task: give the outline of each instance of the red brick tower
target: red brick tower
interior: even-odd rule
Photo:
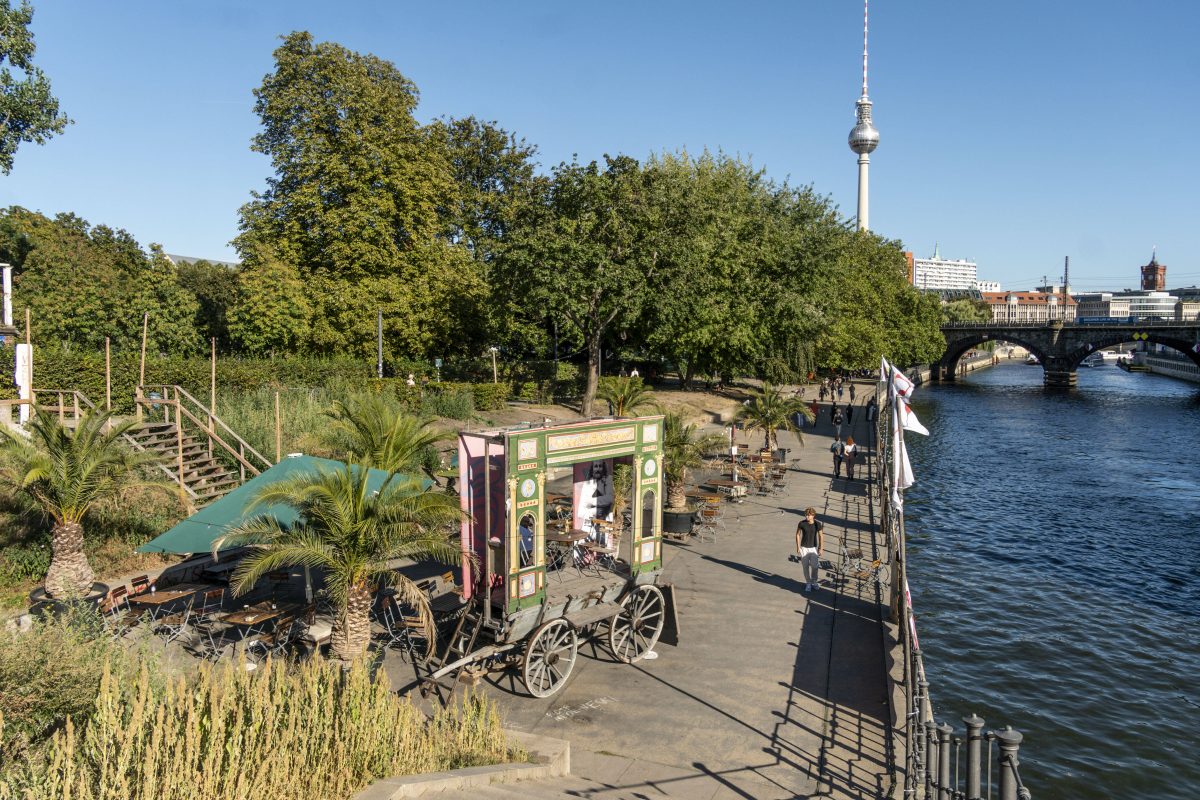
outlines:
[[[1141,266],[1141,289],[1145,291],[1164,291],[1166,284],[1165,279],[1166,269],[1166,265],[1159,264],[1156,259],[1156,251],[1153,251],[1150,263],[1146,265]]]

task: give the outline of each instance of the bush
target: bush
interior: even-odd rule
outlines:
[[[49,569],[52,554],[48,537],[44,535],[39,542],[22,544],[6,547],[0,554],[0,585],[7,585],[27,581],[40,581],[45,577]]]
[[[428,392],[422,401],[421,412],[426,415],[435,416],[458,420],[467,420],[473,418],[475,409],[473,393],[468,389],[461,388]]]
[[[54,739],[44,760],[32,760],[0,781],[0,798],[17,797],[22,790],[39,797],[87,800],[218,800],[289,800],[296,797],[349,798],[376,778],[503,762],[511,757],[494,706],[474,694],[428,721],[407,699],[396,696],[360,662],[344,674],[339,665],[316,661],[291,669],[279,662],[269,662],[250,673],[237,664],[203,668],[194,679],[175,678],[157,686],[154,669],[144,664],[135,678],[105,667],[100,678],[93,714],[86,724],[68,723]]]
[[[0,764],[39,745],[62,726],[69,715],[82,722],[93,708],[102,675],[110,662],[123,657],[123,651],[98,631],[99,616],[91,609],[77,609],[60,618],[48,617],[36,623],[32,631],[23,634],[8,630],[0,632],[0,709],[4,722],[0,745]]]

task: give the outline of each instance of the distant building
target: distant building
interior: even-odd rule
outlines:
[[[1151,292],[1161,292],[1165,290],[1166,284],[1165,279],[1166,269],[1166,265],[1159,264],[1156,259],[1156,250],[1152,252],[1152,257],[1149,264],[1140,267],[1141,275],[1141,290]]]
[[[181,264],[193,264],[199,261],[206,261],[209,263],[234,269],[240,266],[240,262],[231,262],[214,259],[210,259],[186,256],[175,254],[163,253],[169,262],[177,266]]]
[[[1001,292],[1001,286],[1000,282],[994,281],[987,281],[977,280],[975,288],[982,293],[983,292]]]
[[[1069,295],[1038,292],[1011,292],[983,292],[982,297],[991,309],[993,322],[1005,323],[1009,322],[1016,323],[1043,322],[1054,320],[1070,321],[1075,319],[1077,307],[1075,300]]]
[[[1081,294],[1076,297],[1078,304],[1078,316],[1086,318],[1107,317],[1121,318],[1126,317],[1175,320],[1179,298],[1165,291],[1122,291]]]
[[[977,266],[975,262],[964,260],[951,260],[941,258],[937,244],[932,258],[925,259],[914,259],[912,284],[917,288],[924,290],[953,290],[960,289],[967,290],[976,288],[977,280]]]

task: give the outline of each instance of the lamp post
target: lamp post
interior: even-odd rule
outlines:
[[[492,356],[493,368],[493,382],[498,384],[498,376],[496,356],[498,348],[494,346],[488,348]]]

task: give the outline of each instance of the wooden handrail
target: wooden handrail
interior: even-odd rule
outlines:
[[[169,401],[163,400],[164,403],[175,406],[179,415],[184,415],[199,427],[205,430],[206,435],[210,437],[220,445],[228,452],[244,467],[257,476],[262,471],[249,462],[240,454],[228,445],[220,436],[204,427],[203,423],[176,399]],[[178,426],[182,431],[182,425]]]
[[[202,409],[205,416],[209,417],[227,433],[229,437],[243,447],[259,460],[265,468],[270,468],[274,463],[261,454],[232,429],[218,416],[212,413],[200,402],[181,387],[177,385],[173,387],[180,396],[186,398],[196,406]],[[256,474],[262,470],[256,470]]]
[[[236,459],[242,469],[249,469],[253,475],[259,475],[263,470],[272,467],[273,463],[255,449],[218,417],[210,413],[208,409],[179,385],[156,385],[138,386],[136,401],[140,406],[162,405],[176,408],[176,423],[181,424],[183,414],[208,437]],[[184,397],[200,409],[199,414],[212,420],[207,424],[183,404]],[[240,446],[235,448],[215,431],[217,426],[228,435],[226,437]],[[246,458],[247,452],[260,462],[257,466]],[[158,391],[160,398],[152,398],[148,396],[150,391]]]

